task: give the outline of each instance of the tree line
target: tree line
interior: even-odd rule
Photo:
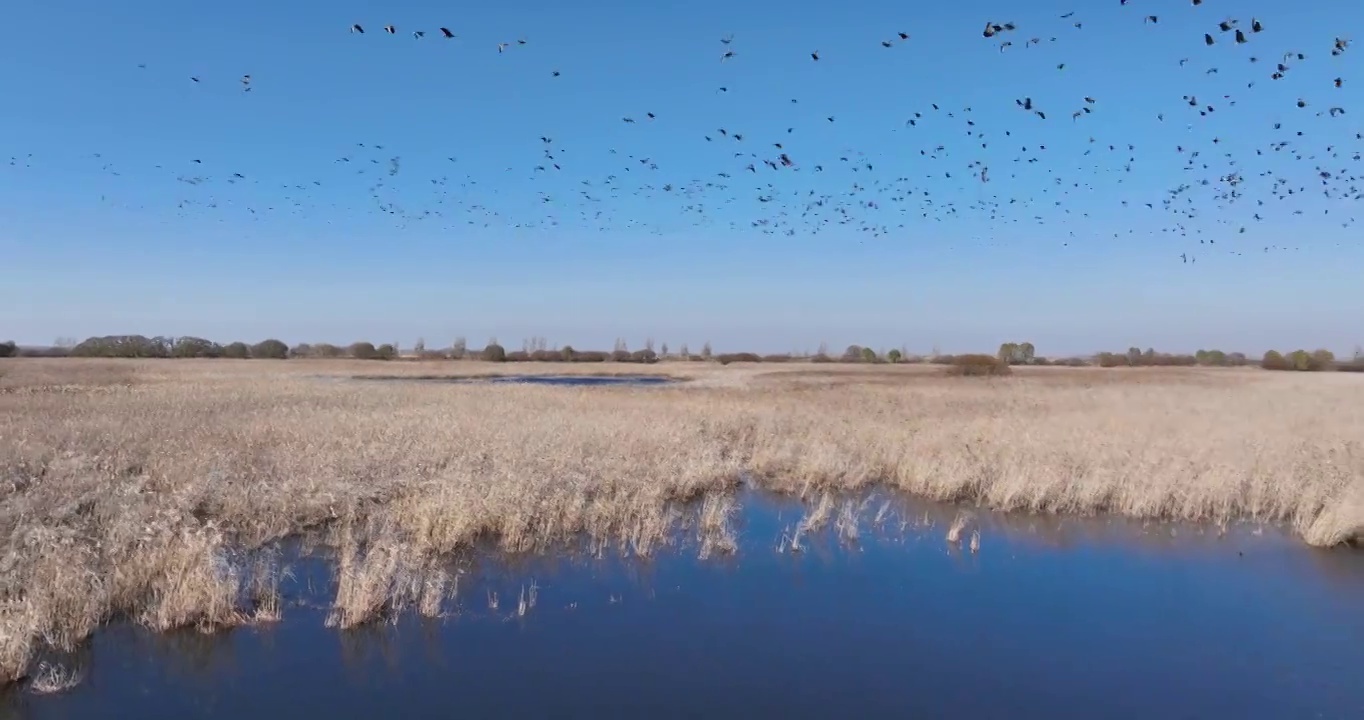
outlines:
[[[408,355],[400,354],[397,343],[374,344],[365,340],[343,346],[326,343],[303,343],[291,346],[275,338],[252,344],[237,342],[222,344],[199,337],[180,336],[109,335],[49,348],[20,348],[13,341],[0,342],[0,357],[171,358],[286,359],[299,358],[377,360],[395,360],[403,357],[423,359],[480,360],[491,362],[584,362],[653,363],[663,360],[730,363],[772,363],[795,362],[881,364],[927,363],[957,366],[984,367],[989,359],[996,366],[1096,366],[1104,368],[1139,367],[1240,367],[1256,364],[1268,370],[1297,371],[1343,370],[1364,372],[1364,349],[1357,349],[1350,360],[1340,361],[1330,350],[1267,351],[1257,364],[1242,353],[1200,349],[1195,354],[1173,354],[1132,347],[1125,352],[1101,352],[1088,357],[1050,358],[1039,356],[1031,342],[1003,342],[995,355],[913,355],[902,349],[882,351],[854,344],[835,355],[823,343],[815,354],[714,353],[709,342],[693,355],[685,344],[673,353],[665,342],[656,352],[653,340],[646,341],[644,348],[632,351],[619,339],[611,351],[577,350],[570,346],[551,349],[542,337],[525,340],[520,350],[508,350],[493,337],[480,349],[470,349],[463,338],[457,338],[449,348],[429,351],[420,340]]]

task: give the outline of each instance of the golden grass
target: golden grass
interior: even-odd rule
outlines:
[[[673,364],[651,366],[523,364],[510,368],[465,362],[363,364],[343,361],[166,361],[0,360],[0,680],[22,677],[40,645],[69,650],[102,623],[123,616],[157,629],[214,627],[279,617],[278,565],[242,553],[312,529],[334,549],[338,583],[330,622],[344,628],[409,608],[434,616],[458,584],[441,558],[482,541],[512,552],[539,552],[569,541],[592,550],[648,554],[691,527],[705,556],[734,549],[735,486],[743,476],[759,487],[819,499],[794,537],[831,522],[843,537],[857,537],[856,510],[833,495],[878,484],[933,499],[1012,511],[1119,514],[1138,518],[1226,522],[1245,519],[1285,524],[1311,545],[1336,545],[1364,533],[1364,383],[1357,374],[1269,374],[1257,370],[1024,368],[1003,379],[948,379],[938,367]],[[488,373],[662,373],[690,379],[677,387],[581,388],[353,381],[354,374],[450,375]]]

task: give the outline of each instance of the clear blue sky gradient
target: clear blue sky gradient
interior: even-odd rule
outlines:
[[[481,342],[493,334],[512,347],[525,337],[605,348],[617,337],[772,351],[858,344],[951,352],[1031,339],[1045,355],[1142,345],[1171,350],[1329,347],[1343,353],[1364,340],[1364,254],[1358,241],[1364,121],[1362,45],[1332,57],[1333,40],[1364,24],[1364,4],[1343,0],[1297,3],[1166,0],[935,3],[688,2],[330,3],[12,0],[0,30],[0,336],[39,345],[61,336],[131,333],[303,341]],[[1307,54],[1278,81],[1269,77],[1288,50]],[[1017,22],[1017,31],[983,39],[986,20]],[[1232,16],[1248,37],[1242,46],[1216,24]],[[1016,105],[1025,96],[1048,115],[1045,121]],[[785,151],[795,166],[765,166]],[[725,34],[736,56],[721,62]]]

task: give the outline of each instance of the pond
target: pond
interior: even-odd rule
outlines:
[[[461,577],[457,613],[437,620],[413,616],[344,633],[324,628],[324,609],[291,606],[282,623],[215,635],[154,635],[123,626],[100,632],[78,659],[86,680],[68,693],[44,696],[12,690],[0,713],[30,718],[507,718],[694,717],[1237,718],[1363,717],[1364,557],[1358,552],[1313,550],[1275,532],[1233,528],[1222,538],[1213,530],[1064,519],[979,517],[980,552],[944,541],[952,511],[901,508],[861,527],[856,543],[839,542],[831,529],[806,538],[799,553],[786,542],[802,511],[791,501],[745,496],[738,553],[700,562],[692,546],[650,560],[547,558],[513,564],[484,562]],[[303,563],[291,594],[319,584],[320,563]]]
[[[526,384],[560,386],[625,386],[629,387],[665,385],[680,382],[677,378],[659,375],[528,375],[445,376],[355,376],[357,380],[400,382],[423,382],[469,384]]]

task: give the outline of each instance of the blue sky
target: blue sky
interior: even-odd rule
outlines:
[[[450,342],[456,336],[607,346],[617,337],[772,351],[852,344],[959,352],[1027,338],[1046,354],[1066,354],[1137,345],[1173,350],[1324,346],[1343,352],[1364,341],[1358,224],[1360,176],[1364,106],[1351,68],[1364,46],[1331,56],[1333,39],[1364,20],[1364,5],[1340,0],[1285,5],[1259,0],[1101,2],[899,3],[527,2],[461,7],[439,2],[202,3],[15,0],[0,31],[0,268],[0,335],[30,344],[108,333],[195,334],[221,340]],[[1216,23],[1234,16],[1251,42],[1239,46]],[[1287,50],[1305,52],[1279,81],[1268,77]],[[1016,22],[1017,31],[983,39],[984,21]],[[1046,121],[1017,106],[1024,97],[1048,114]],[[1295,193],[1280,200],[1271,189],[1276,177]],[[767,167],[785,151],[794,167]]]

